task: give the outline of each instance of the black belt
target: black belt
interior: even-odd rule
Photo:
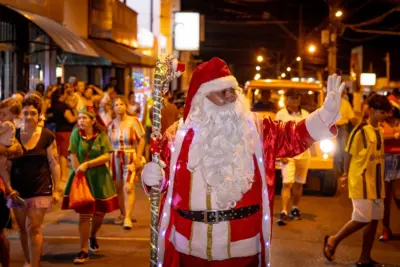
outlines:
[[[207,224],[215,224],[222,221],[229,221],[244,218],[250,216],[260,210],[260,205],[256,204],[258,205],[254,205],[246,207],[234,209],[217,211],[217,210],[200,211],[180,210],[176,211],[184,218],[193,221],[199,222],[203,222]]]

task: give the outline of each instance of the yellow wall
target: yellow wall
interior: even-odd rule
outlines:
[[[12,7],[33,13],[48,17],[60,23],[63,23],[64,9],[63,0],[0,0],[0,4],[8,5]]]
[[[172,37],[173,37],[172,33],[173,19],[173,11],[172,13],[173,0],[161,0],[161,9],[160,16],[161,14],[160,23],[160,30],[161,34],[165,36],[167,39],[167,47],[166,52],[167,54],[171,54],[173,50],[173,46],[172,48],[173,42]]]
[[[77,35],[82,37],[87,38],[88,34],[88,0],[64,0],[64,19],[63,23],[69,30]]]
[[[112,26],[112,39],[120,43],[133,47],[137,47],[137,13],[133,10],[128,7],[124,4],[116,0],[113,5]]]

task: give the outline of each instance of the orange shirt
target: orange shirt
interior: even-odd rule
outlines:
[[[385,139],[384,142],[384,149],[385,153],[396,154],[400,153],[400,139],[396,139],[392,138],[390,139]],[[390,126],[387,122],[383,122],[382,125],[384,133],[384,135],[389,134],[387,135],[392,135],[396,133],[396,132],[400,132],[400,128],[398,127],[395,128]]]

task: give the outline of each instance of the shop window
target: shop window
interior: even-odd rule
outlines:
[[[29,51],[29,89],[32,90],[35,88],[38,83],[44,83],[45,78],[46,68],[49,68],[49,60],[50,40],[47,34],[33,24],[30,24],[29,33],[30,38]]]
[[[4,21],[0,21],[0,99],[2,100],[12,95],[14,86],[13,85],[14,76],[13,69],[13,54],[14,56],[13,50],[16,38],[16,34],[15,25]]]

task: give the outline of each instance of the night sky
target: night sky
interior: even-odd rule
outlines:
[[[327,49],[321,43],[321,30],[326,28],[329,23],[329,8],[327,0],[290,1],[286,0],[182,0],[181,7],[182,11],[195,11],[205,15],[205,41],[201,43],[199,54],[194,57],[200,60],[208,60],[215,56],[223,58],[229,65],[241,84],[253,78],[256,72],[255,68],[257,64],[256,57],[262,51],[269,59],[262,66],[262,78],[276,78],[277,74],[284,71],[288,65],[295,69],[297,65],[294,61],[297,55],[297,43],[295,39],[299,33],[299,8],[302,3],[304,38],[305,47],[311,43],[317,45],[317,52],[312,56],[304,56],[304,66],[305,76],[315,76],[316,70],[323,70],[327,65]],[[376,73],[378,77],[385,76],[385,63],[383,59],[386,52],[390,52],[391,58],[391,78],[400,80],[400,35],[396,36],[357,33],[350,29],[344,27],[338,39],[338,49],[337,62],[339,70],[344,74],[349,74],[350,52],[353,47],[363,45],[365,50],[364,59],[365,73],[372,65],[372,71]],[[344,14],[341,20],[344,25],[355,24],[367,21],[379,16],[400,5],[400,0],[336,0],[337,6]],[[361,29],[392,31],[400,33],[400,11],[392,13],[377,23],[361,27]]]

